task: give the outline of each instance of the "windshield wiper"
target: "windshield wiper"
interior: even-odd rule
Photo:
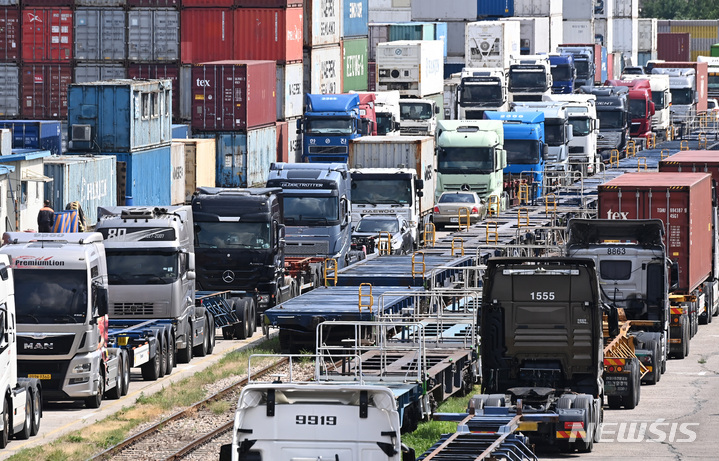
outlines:
[[[32,314],[18,314],[18,319],[25,317],[27,317],[35,321],[35,323],[40,324],[39,320]]]
[[[53,322],[57,322],[60,320],[64,319],[68,319],[72,320],[72,323],[78,323],[76,319],[72,316],[68,314],[63,314],[59,316],[53,318]]]
[[[148,278],[145,283],[150,284],[165,283],[165,281],[162,277],[158,276],[155,274],[144,273],[142,274],[135,274],[135,277],[148,277]]]

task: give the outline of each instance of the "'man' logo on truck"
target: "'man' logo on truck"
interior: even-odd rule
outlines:
[[[614,212],[613,213],[611,209],[607,211],[607,219],[619,220],[620,219],[624,220],[629,219],[628,216],[629,212]]]
[[[23,348],[23,350],[53,350],[54,348],[54,343],[44,343],[39,342],[35,343],[24,343]]]

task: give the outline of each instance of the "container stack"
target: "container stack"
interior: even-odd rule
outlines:
[[[615,0],[608,0],[595,3],[595,39],[596,43],[600,44],[606,48],[608,53],[614,53],[614,36]]]
[[[657,33],[688,33],[690,37],[688,46],[689,52],[689,61],[696,61],[697,56],[711,56],[711,49],[713,45],[719,42],[719,20],[659,20],[657,24]]]
[[[413,0],[368,0],[368,17],[370,23],[388,23],[407,22],[412,20],[411,4]]]
[[[340,43],[341,31],[341,0],[307,0],[304,4],[304,47],[303,54],[304,76],[304,92],[314,94],[334,94],[342,92],[342,52]]]
[[[368,25],[368,0],[340,0],[342,31],[341,47],[342,53],[342,92],[357,91],[368,91],[368,60],[369,48]]]
[[[16,1],[16,5],[0,6],[0,118],[14,118],[19,116],[19,91],[20,33],[20,10]]]
[[[620,74],[624,64],[629,61],[633,64],[637,62],[638,42],[638,6],[639,0],[614,0],[605,3],[614,3],[613,38],[614,53],[621,53],[622,58],[621,61],[622,67],[617,71]]]
[[[88,0],[76,0],[76,7],[74,13],[74,56],[76,65],[73,71],[73,83],[80,83],[111,79],[120,79],[127,78],[125,63],[127,58],[126,45],[127,18],[125,10],[120,6],[102,6],[108,3]]]
[[[554,51],[557,49],[550,49],[550,43],[547,39],[550,35],[550,16],[543,17],[519,17],[503,19],[504,20],[518,22],[520,26],[519,38],[520,46],[520,54],[525,55],[546,54]],[[552,5],[548,2],[547,7]]]
[[[638,21],[638,51],[636,64],[640,66],[645,66],[648,61],[657,59],[657,40],[658,20],[655,18],[640,18]]]
[[[515,16],[512,20],[520,20],[520,38],[522,54],[531,54],[555,52],[557,47],[563,43],[563,31],[562,16],[563,0],[554,0],[550,2],[541,0],[514,0],[514,10]]]
[[[562,8],[563,28],[563,43],[568,44],[591,44],[595,43],[595,37],[594,0],[573,0],[563,2]]]

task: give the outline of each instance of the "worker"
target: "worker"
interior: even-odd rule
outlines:
[[[43,208],[39,211],[37,219],[38,228],[38,232],[43,232],[47,233],[52,231],[55,219],[54,214],[54,210],[50,206],[50,201],[45,199]]]

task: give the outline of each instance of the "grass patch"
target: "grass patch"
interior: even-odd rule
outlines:
[[[80,461],[85,460],[124,440],[135,432],[138,425],[155,421],[164,415],[168,415],[205,398],[216,391],[210,391],[208,386],[223,379],[238,379],[247,373],[248,358],[252,354],[276,354],[280,351],[278,339],[274,338],[264,343],[261,347],[228,353],[215,364],[200,372],[170,385],[153,395],[140,395],[132,407],[126,407],[102,421],[64,436],[46,445],[22,450],[8,459],[8,461]],[[233,403],[227,402],[218,402],[211,404],[212,411],[218,414],[228,410]],[[270,356],[257,361],[253,359],[252,366],[265,366],[273,361]]]
[[[705,357],[702,356],[698,361],[699,364],[705,364],[706,362],[706,361]]]

